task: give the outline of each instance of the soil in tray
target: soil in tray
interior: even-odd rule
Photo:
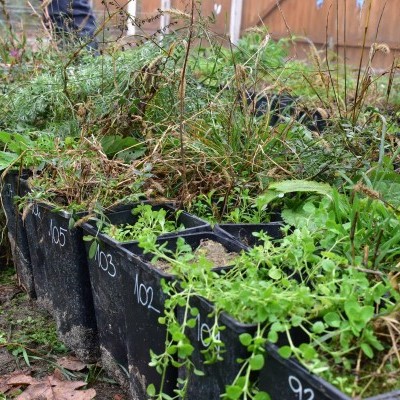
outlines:
[[[238,255],[238,253],[233,252],[229,252],[221,243],[211,240],[207,239],[203,239],[200,244],[197,248],[194,253],[195,257],[193,262],[196,262],[200,256],[203,256],[213,263],[214,267],[223,266],[227,266],[233,263],[233,262]],[[154,264],[158,269],[164,272],[169,272],[171,269],[171,264],[163,260],[158,259]]]

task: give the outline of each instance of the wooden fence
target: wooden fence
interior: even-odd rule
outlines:
[[[385,68],[391,65],[394,58],[400,50],[400,25],[397,21],[400,4],[400,0],[202,0],[200,11],[202,16],[214,15],[215,23],[211,28],[218,34],[229,36],[233,19],[231,18],[232,2],[242,2],[242,11],[238,21],[241,32],[256,25],[266,25],[273,38],[292,36],[296,44],[293,48],[293,53],[299,57],[303,57],[310,41],[320,49],[327,47],[337,53],[351,64],[358,65],[364,46],[364,65],[368,57],[368,52],[373,43],[386,43],[391,50],[390,54],[377,53],[373,65],[378,68]],[[166,0],[134,0],[137,18],[146,19],[155,16]],[[156,19],[146,23],[141,27],[146,34],[156,32],[164,22]],[[189,11],[190,0],[168,0],[169,6],[176,9]],[[94,6],[99,12],[103,7],[101,0],[94,0]],[[366,26],[369,26],[365,35]]]
[[[327,48],[337,53],[350,64],[358,65],[364,46],[363,60],[366,64],[370,47],[375,43],[386,43],[391,50],[390,54],[377,53],[374,59],[373,66],[377,68],[388,68],[400,51],[400,25],[397,21],[400,4],[400,0],[203,0],[199,2],[195,0],[198,11],[203,17],[214,15],[215,23],[211,28],[216,34],[223,35],[234,39],[235,33],[259,25],[266,25],[270,33],[274,39],[291,36],[295,39],[292,53],[300,58],[304,57],[311,41],[319,50]],[[151,18],[157,15],[160,8],[173,8],[188,12],[192,0],[91,0],[100,23],[110,15],[114,15],[107,27],[113,34],[110,39],[119,38],[125,35],[123,28],[127,21],[115,10],[121,7],[137,16],[141,20],[147,20],[138,31],[131,29],[127,32],[147,35],[156,32],[160,27],[168,25],[168,18]],[[27,0],[6,0],[6,5],[15,24],[29,31],[36,32],[40,27],[40,0],[31,1],[29,6]],[[235,16],[231,10],[241,14]],[[37,8],[35,13],[31,6]],[[235,8],[239,3],[241,7]]]
[[[369,50],[374,43],[386,43],[392,51],[389,55],[379,51],[375,56],[373,66],[384,69],[390,65],[400,49],[400,25],[397,21],[400,4],[400,0],[367,0],[363,1],[355,0],[326,0],[322,1],[310,0],[280,0],[278,4],[275,0],[262,1],[248,0],[249,6],[243,16],[243,26],[247,27],[257,24],[265,24],[269,29],[273,37],[281,37],[291,35],[299,38],[295,41],[299,44],[300,51],[306,47],[309,40],[319,48],[327,47],[332,50],[337,52],[342,58],[346,57],[347,61],[352,64],[358,64],[364,47],[364,65],[368,57]]]

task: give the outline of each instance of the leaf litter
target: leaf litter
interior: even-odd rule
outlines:
[[[11,374],[13,375],[0,378],[0,388],[3,388],[3,394],[6,394],[17,387],[19,388],[25,386],[26,388],[15,400],[33,400],[37,399],[46,400],[90,400],[96,397],[96,391],[92,388],[83,390],[79,390],[87,385],[87,383],[82,381],[67,381],[55,376],[56,374],[50,375],[40,379],[33,378],[29,373],[17,373],[19,372]]]
[[[29,299],[17,285],[15,274],[6,282],[3,274],[0,270],[0,288],[5,290],[0,292],[0,337],[0,398],[19,400],[70,400],[109,399],[126,400],[126,393],[110,379],[105,376],[100,365],[87,364],[82,362],[66,349],[62,350],[59,343],[55,342],[51,335],[51,328],[55,323],[45,310],[40,309],[35,301]],[[19,351],[24,348],[29,362],[29,367]],[[42,332],[45,337],[38,336]]]

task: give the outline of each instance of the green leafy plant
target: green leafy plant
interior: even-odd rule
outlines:
[[[353,380],[347,379],[347,392],[353,395],[357,393],[379,393],[379,383],[362,386],[360,376],[368,376],[369,370],[359,371],[360,360],[367,359],[376,364],[386,362],[397,342],[396,337],[388,341],[380,329],[391,330],[385,321],[398,312],[399,294],[391,281],[398,256],[392,257],[392,251],[385,251],[385,242],[390,241],[392,250],[398,248],[391,239],[397,240],[398,218],[377,199],[363,198],[359,189],[350,197],[338,193],[327,185],[320,185],[310,182],[294,182],[292,187],[273,185],[271,189],[282,193],[295,191],[316,192],[321,194],[293,200],[298,202],[298,209],[283,210],[283,216],[292,226],[284,238],[273,242],[263,233],[258,234],[264,243],[239,256],[233,268],[222,274],[213,273],[207,261],[196,262],[182,242],[176,255],[157,247],[150,237],[139,242],[146,251],[171,263],[173,272],[179,279],[179,289],[176,282],[164,287],[169,296],[165,314],[159,321],[167,326],[169,338],[164,355],[153,355],[152,363],[161,374],[168,363],[185,367],[189,373],[194,367],[191,360],[192,348],[184,329],[192,329],[193,317],[184,323],[176,318],[176,308],[185,307],[185,315],[195,315],[198,311],[190,309],[191,297],[197,295],[203,296],[214,304],[216,317],[222,310],[240,321],[258,325],[255,337],[245,335],[239,339],[249,351],[249,358],[242,361],[240,372],[234,382],[226,388],[225,399],[265,399],[268,395],[258,391],[251,378],[251,372],[262,368],[265,356],[263,344],[267,341],[275,344],[279,338],[286,337],[287,344],[281,346],[279,352],[282,357],[294,357],[310,370],[327,378],[334,383],[340,382],[342,371],[357,371]],[[369,225],[375,225],[379,221],[393,227],[381,243],[383,248],[377,251],[381,256],[378,263],[358,243],[368,246],[369,241],[378,239],[370,235]],[[184,349],[179,358],[183,364],[177,364],[173,357],[180,344]],[[308,340],[297,341],[295,331],[301,330]],[[187,382],[180,380],[181,388],[175,392],[181,396]],[[215,332],[223,329],[216,318]],[[213,362],[219,362],[217,356],[204,359]],[[157,398],[163,398],[162,389]],[[155,393],[153,386],[149,391]]]
[[[21,167],[26,168],[39,166],[48,153],[52,151],[54,147],[54,135],[44,132],[25,132],[23,133],[0,131],[0,143],[3,143],[4,148],[0,153],[0,169],[7,169],[12,167],[17,168]]]
[[[102,231],[109,236],[119,241],[123,242],[137,239],[144,235],[153,235],[158,236],[167,233],[178,231],[184,229],[184,225],[179,225],[178,218],[181,212],[178,209],[174,214],[172,219],[167,215],[168,211],[163,208],[156,210],[149,204],[140,204],[132,209],[131,212],[137,219],[134,224],[130,224],[114,225],[108,224],[102,228]]]
[[[217,196],[214,189],[208,193],[197,196],[189,207],[191,212],[213,223],[259,223],[270,222],[273,211],[265,206],[264,196],[259,196],[255,197],[251,196],[248,189],[241,189],[237,188],[225,196]]]

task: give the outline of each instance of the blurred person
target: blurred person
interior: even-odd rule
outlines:
[[[45,10],[45,15],[51,22],[55,31],[56,37],[61,38],[63,44],[73,41],[77,39],[87,42],[87,48],[97,53],[98,47],[98,43],[95,37],[96,27],[96,20],[89,0],[42,0],[42,6]]]

